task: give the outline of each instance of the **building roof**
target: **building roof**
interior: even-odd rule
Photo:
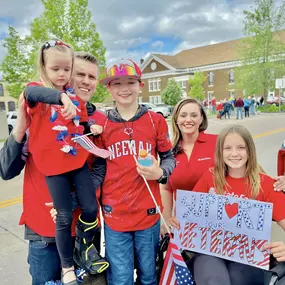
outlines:
[[[175,55],[152,54],[177,69],[191,68],[196,67],[209,65],[219,63],[235,61],[239,59],[238,54],[238,47],[241,42],[244,38],[229,41],[200,47],[184,50]],[[278,34],[281,40],[285,43],[285,30],[281,30]]]

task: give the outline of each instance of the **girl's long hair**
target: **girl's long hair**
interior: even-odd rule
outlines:
[[[186,98],[177,103],[173,110],[172,118],[171,122],[172,130],[172,139],[173,151],[174,155],[175,155],[181,151],[179,144],[182,138],[182,135],[180,130],[177,124],[177,120],[181,109],[184,105],[189,104],[195,104],[199,107],[201,115],[203,119],[202,122],[199,127],[199,132],[205,131],[207,129],[208,125],[208,121],[207,116],[203,108],[200,103],[196,100],[192,98]]]
[[[214,176],[214,183],[217,194],[224,194],[226,190],[230,187],[227,183],[225,178],[228,174],[228,168],[224,161],[223,156],[223,151],[225,139],[227,135],[236,133],[242,137],[245,143],[248,159],[246,163],[245,180],[245,185],[244,194],[247,195],[253,199],[256,199],[261,189],[260,180],[260,173],[265,173],[260,167],[257,162],[257,158],[255,145],[252,137],[248,130],[244,127],[240,125],[231,125],[226,127],[222,130],[218,136],[215,153],[215,163],[213,172]]]

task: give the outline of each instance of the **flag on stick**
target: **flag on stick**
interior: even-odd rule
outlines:
[[[89,152],[97,156],[101,157],[105,159],[109,157],[113,153],[108,150],[103,149],[99,148],[85,135],[77,137],[76,137],[72,139],[74,141],[78,143],[85,149]]]
[[[166,255],[164,262],[163,268],[159,285],[193,285],[195,284],[194,279],[183,258],[177,245],[175,244],[173,239],[170,239]]]

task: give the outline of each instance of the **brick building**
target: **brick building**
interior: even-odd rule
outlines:
[[[141,64],[145,86],[142,90],[139,100],[144,102],[161,103],[161,92],[166,88],[168,80],[173,78],[179,83],[183,90],[183,96],[186,97],[189,92],[189,79],[197,71],[203,72],[207,79],[204,84],[205,98],[210,100],[214,95],[218,101],[233,96],[243,96],[243,91],[236,88],[235,83],[235,68],[241,65],[238,59],[238,46],[241,40],[237,39],[231,41],[185,50],[175,55],[150,54]],[[281,31],[280,36],[285,42],[285,31]],[[274,89],[270,94],[274,96]]]

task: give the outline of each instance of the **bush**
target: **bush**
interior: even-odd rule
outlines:
[[[274,113],[279,111],[279,107],[273,104],[271,105],[266,105],[258,107],[258,111],[266,113]],[[285,111],[285,105],[281,105],[281,106],[280,110],[283,111]]]

